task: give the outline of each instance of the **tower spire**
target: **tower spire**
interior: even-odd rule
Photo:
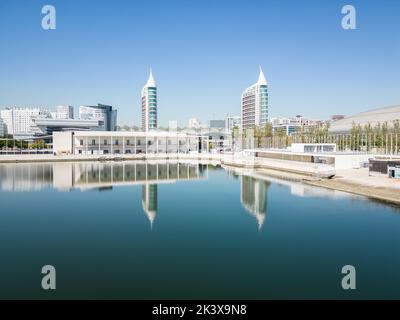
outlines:
[[[259,66],[260,74],[259,73],[259,78],[257,84],[260,85],[267,85],[267,81],[264,74],[261,66]]]
[[[154,87],[158,86],[156,84],[156,82],[153,75],[152,69],[150,66],[150,74],[148,80],[146,84],[146,87]]]

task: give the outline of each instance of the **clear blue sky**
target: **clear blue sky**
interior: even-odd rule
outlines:
[[[116,0],[48,0],[44,1],[28,0],[0,1],[0,107],[13,106],[41,106],[52,107],[62,104],[78,105],[102,103],[115,105],[119,112],[119,124],[140,124],[140,92],[147,79],[149,67],[152,66],[159,88],[159,119],[162,126],[170,120],[178,120],[180,125],[186,125],[189,118],[196,117],[204,121],[213,117],[222,118],[228,113],[240,115],[240,96],[243,90],[257,80],[259,64],[263,67],[270,86],[270,116],[290,116],[298,114],[313,118],[327,118],[333,114],[352,114],[368,109],[400,103],[400,0],[386,0],[339,1],[333,0],[154,0],[150,1]],[[57,10],[57,31],[44,31],[41,27],[41,7],[46,4],[53,4]],[[341,7],[346,4],[353,4],[357,10],[357,30],[342,30],[341,25]]]

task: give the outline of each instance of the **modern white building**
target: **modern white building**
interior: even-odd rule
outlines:
[[[189,119],[188,128],[191,129],[201,129],[202,125],[201,121],[195,118],[191,118],[193,119]]]
[[[96,106],[79,106],[79,120],[92,120],[99,121],[100,125],[96,130],[101,131],[116,131],[117,123],[117,111],[113,110],[113,106],[99,104]]]
[[[209,136],[203,136],[192,134],[173,132],[158,131],[146,132],[132,132],[82,131],[71,131],[67,132],[53,132],[53,152],[57,154],[84,155],[119,155],[154,154],[173,154],[180,153],[187,154],[209,152],[212,141]]]
[[[45,118],[38,118],[33,120],[38,128],[39,128],[42,135],[50,135],[54,132],[61,131],[87,131],[91,130],[96,131],[101,127],[103,127],[103,122],[98,120],[69,119]]]
[[[274,134],[279,130],[283,130],[287,135],[291,135],[299,132],[303,130],[307,131],[311,128],[322,124],[324,122],[320,120],[313,120],[305,118],[300,115],[295,116],[297,117],[285,118],[287,117],[281,117],[271,118],[270,121]]]
[[[115,131],[117,123],[117,111],[110,106],[100,104],[96,106],[81,106],[79,109],[79,119],[74,119],[74,110],[73,106],[57,106],[55,112],[50,112],[50,110],[45,108],[21,108],[13,107],[0,110],[0,119],[3,121],[5,134],[11,135],[20,139],[29,139],[37,135],[48,135],[55,131],[91,130],[104,131]]]
[[[400,120],[400,105],[396,105],[398,106],[393,106],[375,109],[363,112],[356,115],[347,117],[341,120],[331,122],[331,125],[328,132],[335,134],[349,134],[354,124],[358,126],[359,124],[363,129],[367,124],[374,128],[379,125],[384,125],[382,124],[387,123],[389,130],[393,130],[394,126],[396,120]]]
[[[150,74],[147,82],[143,88],[141,93],[142,113],[142,130],[146,132],[156,130],[158,126],[157,111],[157,85],[152,73],[152,70],[150,70]]]
[[[228,115],[226,119],[226,131],[231,132],[236,126],[240,131],[241,125],[241,117],[239,116],[230,116]]]
[[[50,117],[50,113],[49,110],[42,108],[14,108],[9,108],[0,111],[0,118],[4,121],[5,127],[7,134],[12,135],[15,137],[24,138],[29,138],[40,132],[40,130],[35,123],[33,119],[41,118]]]
[[[256,83],[245,90],[242,95],[241,100],[241,112],[242,130],[254,128],[256,126],[260,127],[264,127],[268,120],[268,83],[260,66],[259,80]]]
[[[57,106],[56,109],[55,116],[54,114],[53,118],[58,119],[63,119],[61,120],[69,119],[73,119],[74,117],[74,107],[72,106]]]
[[[6,134],[5,126],[4,122],[0,117],[0,137],[4,137]]]
[[[273,132],[275,133],[279,130],[283,130],[283,132],[287,135],[291,135],[295,133],[300,131],[302,127],[302,123],[299,118],[271,118],[270,121],[272,128]]]

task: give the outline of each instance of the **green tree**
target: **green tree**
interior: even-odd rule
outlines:
[[[268,122],[267,122],[264,127],[264,129],[263,136],[267,138],[269,138],[273,136],[273,129],[270,123]]]
[[[44,140],[40,140],[42,139],[38,140],[37,140],[29,145],[29,148],[32,149],[47,149],[47,145]]]

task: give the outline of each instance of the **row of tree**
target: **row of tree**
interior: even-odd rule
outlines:
[[[352,127],[349,134],[353,136],[362,135],[377,135],[396,134],[400,134],[400,119],[394,120],[390,123],[386,121],[382,123],[379,123],[373,126],[369,123],[363,126],[359,124],[353,122]],[[255,138],[270,138],[275,136],[280,137],[288,136],[284,127],[280,127],[273,130],[271,123],[267,123],[264,127],[260,127],[256,126],[250,130],[246,130],[248,131],[243,133],[246,137],[249,133],[253,133]],[[298,128],[294,135],[299,136],[303,136],[303,135],[319,137],[329,135],[330,123],[325,123],[320,125],[306,127],[302,126]],[[233,135],[238,137],[239,128],[235,126],[234,130]]]
[[[352,136],[363,135],[383,135],[392,134],[399,135],[400,133],[400,120],[397,119],[392,121],[392,127],[391,125],[390,127],[388,122],[379,123],[373,127],[370,123],[367,124],[363,126],[359,125],[358,125],[353,122],[352,127],[350,133]]]
[[[393,120],[395,121],[379,123],[374,126],[367,124],[363,126],[353,123],[350,132],[343,134],[329,134],[330,124],[328,123],[310,127],[300,127],[295,133],[288,135],[284,127],[278,128],[274,130],[269,123],[261,128],[257,127],[243,132],[243,138],[247,138],[254,137],[254,145],[260,147],[286,148],[295,142],[300,143],[333,143],[337,144],[339,150],[368,151],[373,149],[378,150],[385,150],[385,152],[400,152],[400,120]],[[235,128],[233,134],[233,138],[240,138],[239,128]]]
[[[20,149],[48,149],[49,147],[44,140],[37,140],[33,142],[29,142],[24,140],[15,140],[11,138],[12,139],[1,139],[0,142],[0,149],[11,149],[15,148]]]

